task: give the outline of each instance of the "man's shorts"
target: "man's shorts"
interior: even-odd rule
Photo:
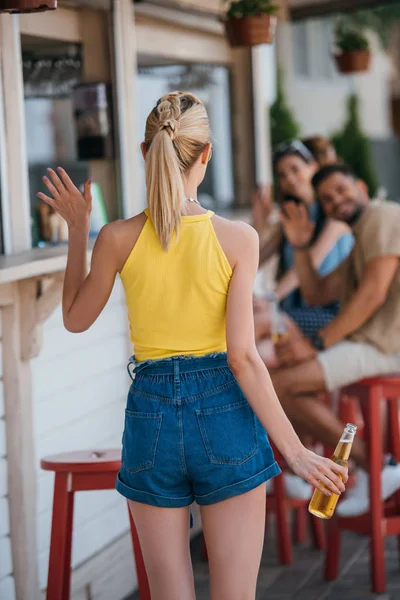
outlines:
[[[328,391],[332,391],[358,381],[365,378],[386,374],[400,374],[400,351],[390,354],[384,354],[371,344],[345,340],[317,354],[317,358],[320,363],[324,373],[324,378]]]

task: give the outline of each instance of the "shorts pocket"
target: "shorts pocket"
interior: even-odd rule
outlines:
[[[122,464],[130,473],[134,473],[154,467],[156,456],[158,441],[160,433],[162,421],[162,413],[152,413],[136,412],[126,409],[125,414],[125,426],[123,436]]]
[[[246,399],[245,400],[219,408],[201,409],[196,410],[196,415],[206,452],[211,463],[218,464],[240,465],[253,456],[258,452],[258,447],[255,416]]]

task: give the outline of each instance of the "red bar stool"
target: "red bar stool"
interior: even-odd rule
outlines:
[[[400,461],[400,433],[399,418],[400,376],[388,376],[365,379],[342,390],[342,396],[357,397],[363,415],[364,425],[364,437],[367,447],[370,469],[369,486],[370,512],[355,518],[344,518],[335,516],[329,521],[328,528],[329,542],[326,555],[325,570],[325,579],[330,580],[337,579],[340,549],[340,532],[344,529],[370,535],[370,553],[372,590],[376,593],[384,593],[386,585],[384,553],[384,537],[392,535],[400,536],[400,493],[396,494],[394,498],[383,504],[381,500],[381,472],[383,461],[383,445],[381,427],[381,401],[385,400],[388,405],[388,443],[389,449],[397,461]]]
[[[293,550],[292,539],[290,530],[289,515],[291,510],[295,510],[295,541],[299,543],[304,542],[307,536],[307,519],[308,517],[313,541],[315,548],[325,550],[326,544],[324,526],[323,522],[308,512],[308,506],[310,499],[306,500],[293,498],[288,498],[285,492],[283,475],[273,478],[273,494],[267,497],[267,516],[271,511],[276,515],[277,529],[277,546],[279,561],[282,564],[291,564],[293,560]],[[284,460],[277,449],[275,445],[271,442],[276,460],[283,471],[284,464]]]
[[[114,489],[116,476],[120,468],[121,460],[121,450],[107,450],[103,451],[80,451],[61,454],[41,459],[41,469],[55,472],[54,494],[48,578],[46,600],[70,600],[71,560],[74,500],[74,493],[80,491]],[[136,566],[140,600],[150,600],[150,591],[139,541],[135,525],[130,511],[128,507],[132,540]]]

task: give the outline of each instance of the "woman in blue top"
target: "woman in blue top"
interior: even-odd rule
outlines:
[[[314,236],[312,240],[311,251],[314,261],[321,275],[326,275],[337,267],[349,254],[355,241],[349,229],[341,223],[329,220],[325,217],[315,196],[311,181],[319,166],[314,157],[304,144],[296,140],[278,147],[274,155],[274,171],[277,181],[281,198],[281,207],[284,212],[286,202],[304,203],[308,208],[311,219],[315,224]],[[291,246],[284,236],[280,224],[274,233],[260,251],[260,263],[266,262],[277,251],[279,255],[278,280],[276,291],[282,309],[307,337],[312,337],[322,327],[329,323],[337,313],[339,308],[337,303],[321,307],[308,307],[300,292],[294,266],[294,254]],[[263,301],[255,300],[255,316],[256,338],[259,340],[270,334],[270,320],[268,307]]]

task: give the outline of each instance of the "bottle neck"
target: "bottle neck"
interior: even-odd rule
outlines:
[[[342,461],[348,461],[352,447],[356,431],[356,429],[350,430],[346,427],[338,444],[336,447],[334,454],[334,457]]]

